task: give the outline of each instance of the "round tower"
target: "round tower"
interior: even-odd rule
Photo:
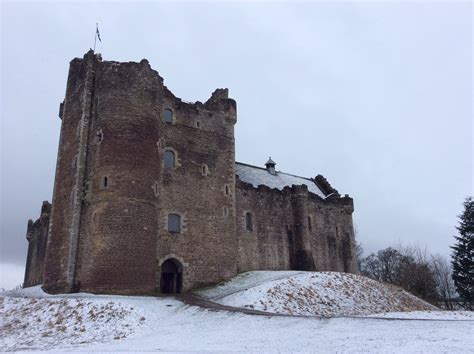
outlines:
[[[92,114],[87,155],[87,165],[84,183],[84,199],[80,229],[79,250],[75,282],[81,291],[124,293],[141,293],[154,292],[157,286],[155,273],[158,196],[158,185],[161,177],[160,164],[159,134],[161,121],[161,100],[163,89],[162,79],[150,66],[145,59],[138,63],[98,62],[95,68],[93,96],[91,107]]]

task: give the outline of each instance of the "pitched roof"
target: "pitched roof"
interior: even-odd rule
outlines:
[[[325,199],[325,195],[311,179],[293,175],[285,173],[280,171],[276,174],[270,174],[267,169],[237,162],[235,162],[235,172],[241,181],[251,184],[256,188],[260,185],[265,185],[271,188],[275,188],[281,190],[286,186],[290,187],[293,185],[301,185],[305,184],[308,188],[308,191],[313,193]]]

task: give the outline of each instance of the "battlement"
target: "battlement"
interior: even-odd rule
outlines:
[[[212,116],[219,113],[225,118],[224,121],[228,121],[235,125],[236,121],[236,101],[230,98],[228,88],[219,88],[214,91],[205,103],[199,101],[193,102],[188,102],[173,94],[171,90],[163,84],[164,81],[157,71],[153,69],[147,59],[143,59],[139,62],[128,62],[104,61],[99,53],[95,55],[93,51],[89,51],[81,58],[76,58],[71,61],[71,69],[77,69],[77,73],[82,74],[85,63],[91,63],[91,69],[96,76],[100,75],[107,79],[107,81],[102,80],[101,88],[112,88],[114,84],[117,86],[128,85],[130,89],[135,88],[137,79],[143,82],[148,82],[152,84],[150,89],[158,95],[160,90],[164,91],[160,94],[168,101],[168,105],[185,114],[189,114],[198,116],[202,119],[206,119],[206,116]],[[72,80],[77,80],[77,76],[73,75],[75,70],[71,70],[69,75]],[[59,116],[62,117],[64,109],[62,102]],[[110,87],[104,87],[105,84]]]

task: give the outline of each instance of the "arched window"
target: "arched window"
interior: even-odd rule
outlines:
[[[180,215],[176,214],[169,214],[168,217],[168,231],[174,233],[180,233],[181,231],[181,219]]]
[[[164,112],[164,119],[165,123],[173,124],[173,114],[172,110],[168,109],[165,109]]]
[[[175,154],[173,151],[169,150],[165,150],[164,155],[164,164],[165,168],[174,168],[175,166]]]
[[[246,229],[250,231],[254,230],[253,229],[253,225],[252,214],[249,212],[247,212],[245,217],[246,225]]]

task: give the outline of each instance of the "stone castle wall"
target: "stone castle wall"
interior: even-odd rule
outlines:
[[[51,227],[46,260],[44,288],[51,292],[89,291],[93,292],[142,293],[154,292],[159,286],[161,265],[168,257],[178,260],[184,268],[184,289],[219,281],[236,273],[234,175],[233,171],[234,145],[233,127],[236,121],[236,102],[227,97],[227,90],[217,89],[207,102],[191,104],[183,102],[163,86],[163,79],[151,68],[146,60],[136,63],[105,62],[89,51],[82,59],[74,59],[71,63],[65,100],[61,107],[62,126],[54,190]],[[182,222],[182,233],[172,234],[166,230],[166,219],[169,213],[180,214]],[[176,166],[171,169],[164,169],[163,154],[168,148],[176,154]],[[170,109],[173,113],[172,125],[164,121],[164,109]]]
[[[160,89],[162,92],[162,80],[146,61],[135,63],[103,62],[90,51],[83,59],[75,59],[71,62],[65,100],[61,112],[62,121],[61,134],[53,199],[52,218],[46,260],[44,288],[51,292],[66,292],[78,290],[97,292],[138,293],[155,291],[156,275],[155,269],[158,199],[152,188],[160,177],[159,165],[151,162],[159,160],[158,141],[161,110]]]
[[[156,235],[158,228],[156,217],[158,210],[158,198],[152,188],[162,175],[158,163],[152,163],[159,160],[159,152],[157,144],[160,134],[161,101],[160,93],[163,89],[162,80],[144,59],[139,63],[125,63],[103,62],[94,57],[94,80],[90,110],[89,137],[86,149],[87,154],[83,201],[78,247],[77,270],[74,281],[83,291],[127,293],[146,293],[155,291],[156,275],[155,271],[156,257]]]
[[[176,154],[176,168],[163,168],[163,177],[159,184],[159,192],[160,206],[158,216],[157,258],[159,267],[167,258],[175,258],[184,266],[183,275],[184,289],[205,285],[216,282],[236,274],[236,262],[234,176],[234,125],[236,121],[236,108],[235,101],[228,98],[227,90],[216,90],[205,104],[198,102],[191,104],[183,102],[169,91],[165,92],[163,108],[173,111],[173,123],[164,123],[159,144],[162,151],[169,149]],[[182,233],[174,233],[168,232],[166,222],[169,214],[181,215]]]
[[[324,199],[309,192],[305,186],[284,187],[283,191],[262,186],[255,188],[236,178],[234,128],[236,121],[236,102],[228,97],[228,89],[217,89],[206,102],[187,103],[176,97],[163,84],[163,80],[147,61],[124,63],[104,61],[90,50],[82,59],[71,60],[65,99],[59,108],[62,122],[51,211],[48,230],[36,223],[30,229],[44,236],[33,238],[47,244],[45,255],[37,257],[38,241],[30,242],[25,283],[36,282],[37,274],[43,273],[43,288],[50,293],[82,291],[100,293],[142,294],[160,291],[163,264],[171,259],[179,265],[183,291],[212,284],[246,270],[269,269],[332,270],[355,272],[354,239],[352,227],[352,199],[340,197],[321,175],[314,180],[328,198]],[[171,213],[180,217],[180,232],[168,232],[167,221]],[[175,159],[174,167],[164,167],[165,151],[173,152]],[[245,216],[248,211],[253,215],[253,230],[247,230]],[[172,121],[165,120],[165,112],[171,112]]]
[[[307,191],[304,187],[295,186],[291,187],[285,187],[282,191],[261,185],[256,188],[237,179],[236,188],[238,258],[238,271],[263,270],[287,270],[291,269],[304,270],[357,272],[356,260],[354,256],[355,245],[352,221],[353,204],[352,199],[347,197],[343,198],[323,199]],[[252,214],[253,228],[248,231],[245,216],[248,211]],[[297,194],[302,200],[298,201]]]
[[[24,287],[27,287],[42,284],[43,280],[43,276],[44,264],[46,249],[50,218],[51,204],[46,201],[44,201],[42,205],[40,217],[34,222],[31,220],[28,221],[27,232],[26,236],[28,243],[28,250],[24,281]]]

